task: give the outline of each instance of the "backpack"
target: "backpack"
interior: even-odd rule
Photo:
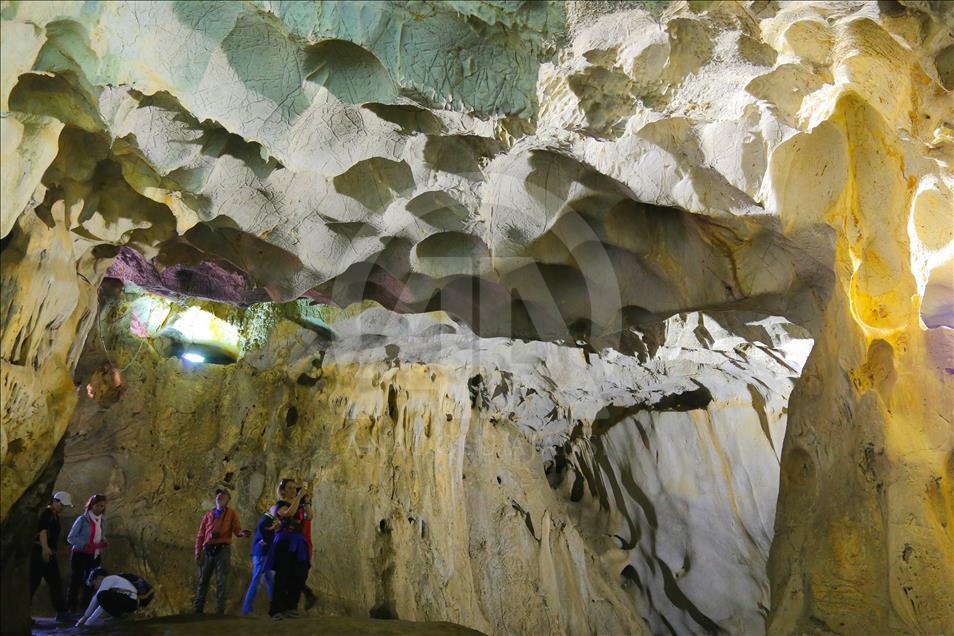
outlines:
[[[146,607],[151,601],[154,595],[152,586],[145,580],[137,575],[130,573],[122,573],[117,574],[131,583],[137,590],[138,602],[140,608]]]

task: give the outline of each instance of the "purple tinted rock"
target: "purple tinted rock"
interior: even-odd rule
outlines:
[[[112,264],[107,271],[106,276],[118,279],[124,282],[131,282],[149,291],[156,293],[163,293],[169,290],[164,290],[163,285],[155,266],[135,250],[126,246],[121,247]]]
[[[211,261],[204,261],[194,265],[173,265],[159,272],[154,263],[146,259],[134,249],[124,246],[120,250],[108,271],[107,276],[138,285],[149,292],[161,295],[177,294],[243,306],[271,300],[265,289],[251,286],[246,276],[239,272],[230,271]]]

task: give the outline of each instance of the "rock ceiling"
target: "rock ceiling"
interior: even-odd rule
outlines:
[[[571,32],[567,34],[561,5],[527,4],[515,10],[470,3],[288,5],[270,2],[214,8],[198,3],[129,3],[89,10],[60,5],[10,7],[4,26],[22,49],[4,80],[7,136],[18,180],[3,204],[3,234],[25,209],[63,204],[72,233],[98,244],[129,244],[165,265],[216,261],[241,271],[278,301],[315,290],[344,304],[366,296],[407,311],[444,306],[486,333],[552,338],[574,331],[613,333],[634,315],[664,315],[680,309],[748,305],[810,321],[805,304],[831,284],[832,241],[817,238],[828,226],[817,214],[844,191],[846,138],[824,111],[860,99],[891,130],[901,127],[912,146],[944,143],[945,92],[932,58],[915,59],[913,36],[943,42],[940,26],[922,17],[884,18],[905,27],[895,39],[874,7],[785,8],[770,17],[731,4],[707,13],[674,10],[662,21],[641,10],[595,18],[570,7]],[[914,65],[917,80],[890,101],[867,99],[873,63]],[[926,216],[938,214],[949,188],[938,175],[920,183]],[[808,170],[797,159],[818,144],[832,157]],[[875,61],[863,45],[869,36],[883,39]],[[826,50],[833,36],[845,45]]]

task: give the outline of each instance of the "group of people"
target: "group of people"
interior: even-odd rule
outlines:
[[[64,508],[73,506],[69,492],[55,492],[41,515],[31,552],[30,571],[31,599],[42,580],[46,580],[58,622],[71,622],[78,617],[77,626],[98,623],[106,614],[118,618],[134,612],[153,600],[152,586],[139,576],[128,573],[110,575],[101,565],[106,547],[106,495],[97,494],[90,497],[83,513],[76,518],[67,536],[70,547],[70,582],[65,599],[56,554],[61,532],[60,516]],[[264,513],[256,524],[251,552],[253,572],[241,611],[245,615],[251,615],[258,590],[263,580],[269,597],[269,614],[274,621],[297,617],[299,603],[304,595],[306,610],[314,604],[316,598],[306,584],[312,558],[311,513],[307,489],[298,486],[294,479],[281,479],[276,491],[276,502]],[[247,538],[253,533],[242,528],[237,512],[229,507],[230,493],[223,488],[215,491],[215,507],[203,514],[196,536],[195,557],[198,567],[198,582],[193,604],[195,613],[203,613],[211,579],[215,575],[217,612],[224,614],[227,599],[232,537]],[[77,612],[80,601],[87,610],[80,616]]]
[[[310,501],[305,491],[292,478],[281,479],[276,491],[276,503],[264,513],[256,524],[251,552],[253,571],[242,609],[244,616],[252,613],[257,592],[263,580],[269,597],[269,615],[275,620],[297,617],[301,597],[305,596],[305,607],[309,609],[316,599],[306,583],[312,556]],[[197,613],[203,613],[207,594],[213,573],[216,581],[216,602],[218,614],[225,613],[231,557],[230,548],[233,537],[248,537],[253,533],[242,529],[237,513],[229,507],[230,495],[225,489],[217,489],[214,508],[203,515],[197,532],[195,544],[195,559],[199,568],[198,583],[192,609]]]
[[[105,514],[107,502],[106,495],[94,494],[88,500],[83,513],[76,518],[65,540],[70,546],[70,581],[67,594],[64,600],[57,551],[61,529],[60,516],[64,508],[73,506],[71,495],[64,491],[55,492],[41,515],[30,555],[30,591],[32,599],[42,579],[47,582],[52,605],[57,612],[57,621],[71,621],[78,616],[77,626],[99,622],[105,613],[117,617],[132,613],[152,601],[153,593],[151,585],[139,576],[129,573],[111,575],[101,566],[103,554],[107,547]],[[77,614],[79,600],[86,609],[82,615]]]

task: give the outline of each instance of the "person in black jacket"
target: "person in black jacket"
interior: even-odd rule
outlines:
[[[56,620],[61,621],[66,620],[66,603],[63,596],[62,583],[57,556],[57,549],[59,545],[61,528],[59,517],[64,506],[72,507],[71,497],[68,492],[60,491],[54,494],[49,504],[40,515],[37,534],[32,546],[30,564],[30,594],[32,598],[39,586],[41,580],[46,580],[52,604],[57,613]]]
[[[252,613],[254,606],[254,601],[260,582],[264,578],[269,601],[271,601],[273,592],[274,574],[272,570],[266,569],[265,565],[269,550],[273,542],[275,532],[280,525],[280,521],[270,512],[266,512],[262,516],[256,526],[254,533],[254,538],[251,551],[253,566],[253,571],[251,581],[243,603],[242,615],[248,615]]]

